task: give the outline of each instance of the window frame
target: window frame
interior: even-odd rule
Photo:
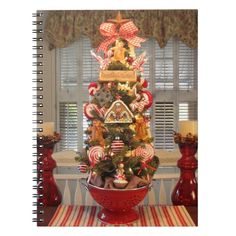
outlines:
[[[151,59],[149,66],[149,78],[146,78],[150,84],[148,89],[152,92],[153,96],[153,104],[157,102],[173,102],[174,110],[174,130],[178,131],[179,111],[179,103],[190,102],[197,102],[198,98],[197,99],[198,90],[197,86],[198,82],[197,75],[197,48],[196,50],[194,59],[196,63],[195,68],[196,88],[189,90],[179,90],[179,70],[178,65],[179,56],[178,54],[179,50],[179,46],[182,42],[176,38],[172,38],[173,42],[173,48],[172,46],[173,54],[173,89],[157,89],[155,85],[156,81],[155,66],[156,61]],[[83,68],[81,65],[77,79],[77,85],[71,88],[63,89],[60,88],[60,82],[58,82],[58,78],[60,78],[60,73],[58,55],[58,49],[56,49],[56,114],[58,127],[57,128],[60,133],[59,126],[60,128],[59,121],[60,121],[59,112],[60,102],[65,102],[76,101],[78,110],[78,151],[83,149],[83,142],[81,142],[79,137],[83,137],[84,133],[83,125],[79,125],[83,123],[83,103],[89,101],[89,97],[88,90],[83,83]],[[156,47],[159,47],[155,39],[150,39],[148,48],[147,53],[148,58],[156,58]],[[83,41],[86,36],[84,36],[78,40],[78,55],[83,55]],[[151,132],[154,137],[155,130],[155,123],[152,119],[151,126]],[[154,105],[153,105],[149,112],[154,120],[155,107]],[[79,58],[79,63],[83,64],[83,59]],[[173,151],[174,151],[176,147],[174,144]]]

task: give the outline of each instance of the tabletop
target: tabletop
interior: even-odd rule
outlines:
[[[198,211],[197,207],[193,206],[139,206],[138,209],[140,216],[140,220],[127,226],[198,226]],[[38,226],[95,226],[108,226],[96,219],[96,215],[100,208],[99,207],[85,206],[72,206],[60,205],[59,207],[53,206],[49,206],[41,208],[44,212],[43,217],[42,215],[38,215],[39,218],[43,218],[44,222],[38,222]],[[83,209],[83,214],[81,215],[81,220],[84,216],[84,220],[77,221],[73,219],[72,215],[77,215],[81,214],[81,209]],[[93,215],[92,219],[90,215]]]

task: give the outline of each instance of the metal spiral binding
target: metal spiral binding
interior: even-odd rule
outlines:
[[[33,103],[32,105],[34,110],[32,114],[33,118],[32,122],[34,127],[33,128],[33,150],[35,150],[33,153],[33,167],[34,165],[33,172],[33,197],[36,201],[33,201],[33,206],[37,208],[32,211],[33,215],[33,222],[39,223],[43,223],[43,213],[44,215],[43,207],[43,203],[39,200],[43,198],[42,189],[42,185],[40,185],[43,179],[43,163],[41,160],[42,156],[41,149],[41,145],[38,145],[37,137],[37,133],[42,132],[42,128],[37,128],[37,125],[43,123],[43,111],[41,110],[43,107],[43,95],[41,94],[43,91],[43,73],[44,75],[43,65],[43,12],[37,12],[32,14],[33,20],[32,22],[33,28],[32,32],[33,36],[32,40],[33,42],[33,55],[32,53],[33,61],[32,65],[34,70],[32,71],[33,77],[32,81],[33,83],[32,92],[33,90]]]

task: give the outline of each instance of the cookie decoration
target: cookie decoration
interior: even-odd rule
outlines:
[[[107,111],[105,115],[105,123],[132,123],[133,121],[133,115],[132,113],[126,105],[122,100],[119,99],[114,102],[113,102],[111,106]]]

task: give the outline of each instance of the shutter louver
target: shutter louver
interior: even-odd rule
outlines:
[[[164,48],[160,48],[158,44],[155,41],[155,88],[165,90],[169,90],[173,89],[174,82],[173,79],[174,78],[173,73],[174,64],[173,63],[173,39],[170,39],[167,44]]]
[[[65,48],[63,48],[57,49],[57,57],[59,62],[60,74],[60,87],[61,89],[65,89],[76,86],[78,82],[79,71],[78,54],[79,43],[77,42],[76,42]]]
[[[197,120],[197,102],[183,102],[185,103],[180,103],[179,106],[179,118],[180,122],[182,120]]]
[[[60,102],[60,113],[59,111],[60,117],[60,127],[61,141],[59,142],[61,151],[62,150],[67,150],[71,149],[76,150],[78,149],[78,131],[77,127],[78,119],[78,115],[77,103],[75,102]]]
[[[178,72],[179,78],[179,89],[182,90],[191,90],[196,88],[197,83],[197,79],[196,72],[197,74],[196,67],[197,60],[196,53],[196,49],[192,49],[188,47],[183,43],[180,40],[179,42],[178,52],[179,70],[179,74]]]
[[[97,81],[99,76],[99,63],[95,60],[97,59],[93,58],[90,52],[92,48],[92,46],[89,38],[84,36],[83,36],[81,40],[82,40],[82,59],[81,57],[82,63],[82,69],[83,73],[82,74],[83,86],[86,90],[87,88],[87,87],[90,82]]]
[[[154,134],[155,140],[154,138],[155,147],[159,149],[163,149],[172,150],[174,147],[173,139],[174,121],[174,107],[173,103],[169,102],[156,102],[154,105],[155,112],[154,119]]]

